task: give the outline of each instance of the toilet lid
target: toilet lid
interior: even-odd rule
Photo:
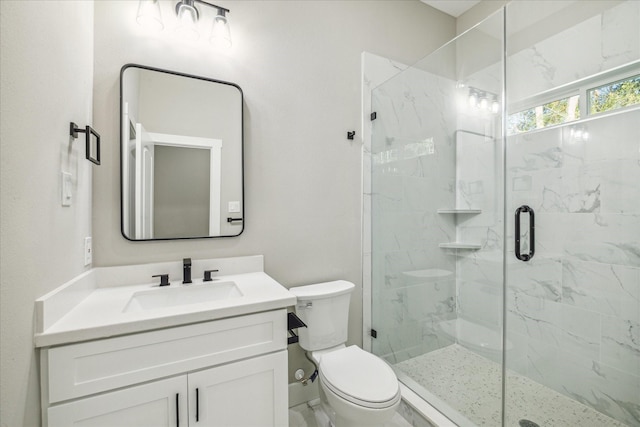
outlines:
[[[366,407],[386,407],[392,405],[399,397],[399,387],[397,377],[391,368],[382,360],[376,356],[363,350],[356,346],[350,346],[343,349],[334,351],[323,355],[320,365],[320,374],[324,383],[331,391],[352,402]]]

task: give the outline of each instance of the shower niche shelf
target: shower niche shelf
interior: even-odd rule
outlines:
[[[458,219],[459,215],[477,215],[482,213],[481,209],[452,208],[442,208],[437,210],[437,214],[454,215],[456,224],[458,223]],[[465,242],[447,242],[445,243],[440,243],[438,247],[442,249],[453,250],[466,250],[471,251],[480,250],[481,246],[480,244]]]
[[[448,242],[446,243],[440,243],[439,246],[442,249],[447,249],[468,250],[478,250],[482,249],[480,244],[460,242]]]
[[[437,212],[439,214],[468,214],[473,215],[482,213],[483,212],[479,209],[438,209]]]

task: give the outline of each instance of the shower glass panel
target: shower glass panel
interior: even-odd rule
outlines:
[[[531,1],[515,1],[432,54],[372,90],[371,187],[371,243],[372,351],[393,365],[401,381],[458,425],[559,426],[640,426],[640,1]]]
[[[504,19],[502,10],[372,91],[372,107],[377,116],[372,124],[372,231],[372,351],[389,362],[404,383],[459,425],[500,425],[502,418],[503,237],[504,232],[502,119],[503,113]]]
[[[516,426],[523,419],[542,425],[640,426],[640,62],[640,1],[518,1],[506,6],[507,37],[506,82],[507,105],[506,178],[507,233],[505,425]],[[533,258],[525,263],[515,258],[515,210],[525,204],[535,212],[535,242]],[[520,247],[522,253],[530,252],[529,215],[521,214]]]

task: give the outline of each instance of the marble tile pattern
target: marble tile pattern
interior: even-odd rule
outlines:
[[[515,347],[505,355],[508,368],[581,403],[629,425],[640,425],[640,128],[640,110],[629,109],[612,115],[596,117],[561,126],[508,137],[506,143],[506,274],[507,292],[505,325],[508,338]],[[640,59],[640,2],[558,2],[555,23],[549,23],[549,32],[525,30],[511,35],[507,63],[507,93],[510,101],[517,101],[590,75]],[[491,211],[492,178],[501,183],[499,155],[495,155],[497,170],[491,170],[491,155],[479,138],[470,134],[460,141],[466,149],[456,155],[458,203],[483,208],[483,214],[458,224],[457,234],[466,240],[480,239],[483,249],[457,258],[457,315],[486,326],[499,329],[502,321],[502,218],[483,218],[486,210]],[[514,258],[514,210],[525,203],[536,211],[536,256],[531,262],[523,263]],[[535,16],[534,2],[512,2],[508,7],[508,24],[517,14]],[[489,128],[480,126],[458,111],[461,129],[486,134]]]
[[[452,339],[443,335],[437,326],[440,321],[455,317],[455,259],[442,251],[433,243],[455,241],[456,233],[454,218],[436,214],[437,208],[452,207],[455,203],[455,157],[454,136],[455,81],[414,68],[398,73],[402,66],[370,55],[365,61],[365,82],[373,82],[371,75],[397,75],[372,89],[371,110],[377,113],[377,120],[365,124],[365,135],[372,130],[370,144],[365,146],[364,218],[371,218],[370,225],[365,223],[365,271],[370,267],[371,298],[372,324],[379,336],[372,343],[372,351],[393,363],[450,344]],[[450,272],[446,277],[431,278],[428,272],[421,276],[420,272],[436,270]],[[430,96],[434,91],[439,93],[436,97]],[[367,169],[372,177],[367,181]]]
[[[640,109],[632,109],[617,114],[508,138],[507,183],[509,211],[525,203],[536,211],[536,255],[530,263],[508,263],[507,324],[508,337],[517,344],[512,354],[507,356],[508,367],[542,384],[629,425],[640,425],[640,125]],[[571,130],[579,127],[588,132],[588,139],[577,140]],[[512,230],[513,218],[508,218],[507,230]],[[529,184],[520,187],[524,177]]]
[[[451,405],[476,425],[493,426],[501,425],[501,412],[502,384],[501,365],[484,358],[454,343],[453,345],[396,364],[395,368],[407,374],[424,387]],[[621,427],[626,425],[607,416],[579,402],[512,371],[507,371],[506,384],[506,426],[518,426],[521,419],[531,420],[541,426],[566,426]]]
[[[509,35],[507,68],[508,102],[519,101],[540,93],[633,61],[640,57],[640,31],[637,23],[640,19],[640,3],[633,0],[616,2],[606,1],[558,1],[553,16],[542,23],[531,23],[531,18],[538,16],[547,17],[539,10],[550,7],[542,2],[512,2],[507,8],[507,18]],[[527,24],[520,24],[523,19]]]

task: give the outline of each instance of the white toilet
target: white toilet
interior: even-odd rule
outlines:
[[[308,327],[298,328],[299,344],[318,365],[322,407],[336,427],[349,427],[362,426],[370,427],[381,426],[393,417],[400,402],[401,396],[397,377],[391,368],[380,358],[355,346],[346,347],[350,295],[355,286],[349,282],[342,280],[292,288],[288,289],[297,297],[296,313]]]

